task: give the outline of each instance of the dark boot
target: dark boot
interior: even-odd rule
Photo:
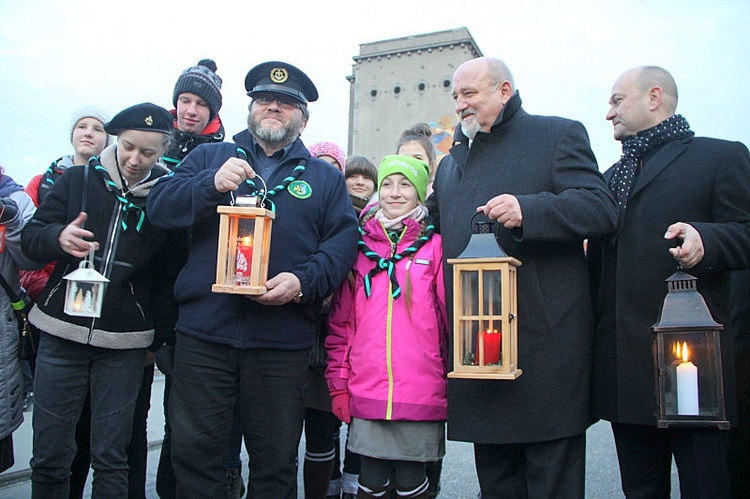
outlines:
[[[438,497],[440,490],[440,482],[442,467],[442,458],[441,460],[426,463],[426,474],[429,481],[428,497],[432,499]]]
[[[230,468],[226,468],[226,483],[227,499],[241,499],[245,493],[245,487],[241,473],[241,467],[234,467]]]
[[[303,472],[305,499],[325,499],[327,494],[330,480],[333,473],[334,464],[334,460],[320,461],[312,461],[305,458],[303,466]]]

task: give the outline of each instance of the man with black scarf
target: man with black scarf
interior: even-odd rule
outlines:
[[[714,319],[726,327],[720,336],[727,417],[734,421],[734,378],[728,297],[729,270],[750,267],[750,155],[742,143],[694,136],[685,118],[676,114],[677,88],[672,77],[664,68],[649,66],[628,70],[613,85],[606,118],[614,125],[614,138],[622,142],[623,157],[604,174],[620,208],[620,223],[616,236],[591,241],[588,248],[593,270],[598,276],[595,288],[597,312],[597,331],[594,355],[593,399],[594,416],[611,422],[619,460],[623,491],[627,497],[669,497],[671,460],[676,459],[682,497],[729,497],[729,477],[727,469],[728,431],[712,428],[681,427],[657,428],[651,327],[656,321],[667,290],[665,281],[679,266],[698,278],[698,291],[703,295]]]

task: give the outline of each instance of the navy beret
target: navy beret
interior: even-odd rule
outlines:
[[[106,132],[112,135],[117,135],[124,130],[135,130],[150,131],[162,133],[169,135],[173,129],[173,117],[166,109],[151,103],[147,102],[132,106],[121,111],[112,118],[104,127]]]

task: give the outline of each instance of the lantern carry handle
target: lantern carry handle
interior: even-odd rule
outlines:
[[[265,207],[265,203],[267,199],[267,191],[268,191],[266,183],[262,177],[256,173],[255,178],[259,179],[263,185],[262,194],[260,201],[260,206]],[[235,205],[235,199],[234,192],[230,190],[230,196],[231,198],[230,205],[233,206]]]
[[[93,242],[89,242],[89,252],[86,258],[82,259],[78,267],[82,269],[87,268],[93,269],[95,270],[93,258],[95,251],[95,246]]]
[[[474,219],[481,213],[484,216],[483,212],[477,212],[470,218],[470,231],[471,235],[469,241],[463,251],[457,258],[494,257],[500,258],[509,256],[501,246],[498,240],[498,234],[490,229],[496,222],[486,217],[490,221],[474,223]],[[479,230],[475,234],[471,225],[476,224]]]
[[[473,228],[475,224],[475,220],[477,216],[481,214],[483,217],[487,218],[488,222],[477,222],[476,224],[479,230],[479,233],[486,233],[491,232],[497,236],[496,232],[491,230],[491,228],[496,222],[488,217],[482,212],[476,212],[471,218],[469,223],[470,225],[470,232],[473,233]]]

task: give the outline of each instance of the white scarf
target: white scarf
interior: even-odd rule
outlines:
[[[423,205],[419,205],[411,211],[399,217],[392,219],[387,218],[383,212],[382,208],[379,207],[375,215],[376,219],[380,221],[383,226],[386,230],[397,229],[401,228],[403,225],[403,220],[408,219],[413,219],[418,222],[422,220],[427,216],[428,212],[427,208]]]

